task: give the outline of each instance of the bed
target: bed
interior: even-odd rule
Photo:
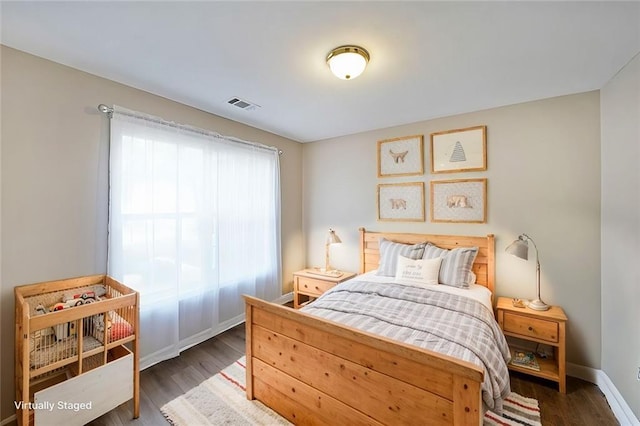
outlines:
[[[509,354],[504,337],[498,329],[490,309],[494,283],[494,235],[478,237],[374,232],[360,229],[360,276],[334,288],[303,309],[298,311],[246,296],[246,312],[247,398],[259,400],[293,423],[300,424],[448,424],[465,425],[482,423],[483,405],[499,410],[500,398],[509,393],[506,363]],[[495,360],[497,373],[472,356],[459,357],[425,348],[415,343],[433,338],[425,330],[393,331],[387,333],[361,312],[367,304],[360,299],[352,299],[350,293],[356,293],[377,303],[386,296],[397,306],[399,289],[376,281],[371,272],[382,266],[380,244],[383,240],[412,245],[426,241],[443,249],[479,247],[472,266],[477,286],[484,288],[489,307],[480,307],[473,302],[475,311],[481,312],[489,330],[481,335],[496,334],[495,349],[503,359]],[[397,311],[377,320],[389,323],[405,321]],[[412,298],[423,298],[415,287],[407,285]],[[397,339],[397,334],[408,333],[410,343]],[[491,383],[503,382],[502,389],[492,389]],[[460,299],[459,295],[444,298]]]

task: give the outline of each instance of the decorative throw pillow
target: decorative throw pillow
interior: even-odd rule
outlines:
[[[400,283],[407,282],[422,286],[433,285],[437,285],[442,258],[424,259],[413,260],[400,255],[397,260],[397,266],[395,278],[395,281]]]
[[[429,243],[425,248],[424,255],[425,260],[439,257],[443,259],[440,267],[439,282],[441,284],[462,288],[468,288],[475,280],[475,276],[472,271],[472,267],[478,252],[478,247],[462,247],[449,250],[443,249]]]
[[[123,339],[133,334],[133,330],[132,326],[128,323],[124,321],[120,322],[117,322],[112,325],[109,330],[109,342],[118,340]]]
[[[397,243],[388,240],[384,238],[380,238],[379,245],[379,262],[377,275],[395,277],[397,261],[399,254],[410,259],[422,259],[423,257],[425,247],[427,244],[426,242],[412,245]]]

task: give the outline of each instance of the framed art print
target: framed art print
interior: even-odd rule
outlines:
[[[424,182],[410,182],[408,183],[378,184],[377,191],[378,221],[425,221]]]
[[[434,133],[431,134],[431,173],[445,173],[475,171],[482,171],[487,169],[486,140],[486,125]]]
[[[430,185],[430,206],[431,222],[486,223],[487,201],[487,179],[470,179],[431,181]]]
[[[423,135],[416,135],[378,141],[377,151],[378,165],[378,177],[421,175],[424,173],[424,164]]]

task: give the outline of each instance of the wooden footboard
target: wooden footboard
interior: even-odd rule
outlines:
[[[484,371],[476,365],[322,319],[285,307],[246,296],[246,354],[247,370],[246,393],[248,399],[258,399],[294,424],[303,424],[396,425],[400,424],[459,425],[478,425],[482,423],[481,386]]]

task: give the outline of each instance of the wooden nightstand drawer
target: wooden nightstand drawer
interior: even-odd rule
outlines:
[[[297,277],[295,283],[297,291],[303,293],[307,295],[312,295],[319,296],[336,285],[336,282],[329,282],[321,280],[304,277]]]
[[[343,271],[333,275],[322,274],[317,269],[306,269],[294,273],[294,308],[297,309],[314,300],[328,290],[341,283],[354,277],[355,273]]]
[[[504,331],[551,342],[558,343],[558,323],[554,321],[550,321],[523,316],[506,312],[504,313],[503,328]]]

